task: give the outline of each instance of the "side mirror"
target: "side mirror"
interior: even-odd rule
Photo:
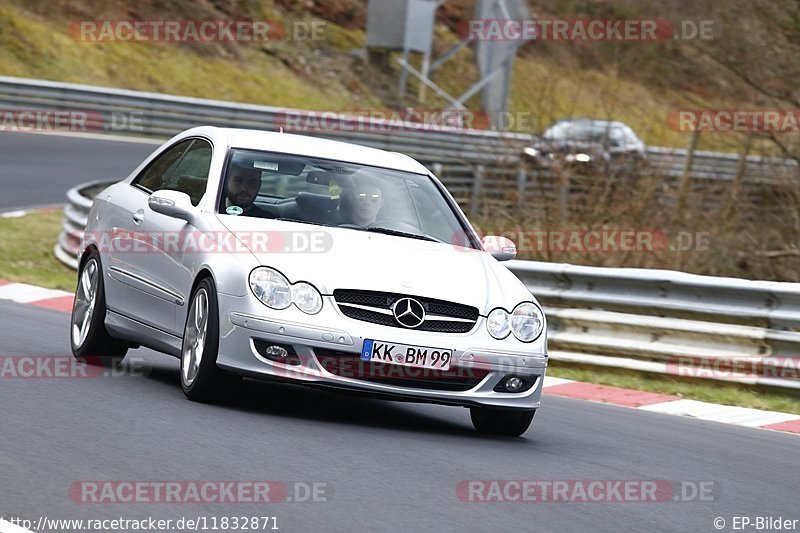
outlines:
[[[148,206],[154,211],[161,214],[175,218],[181,219],[191,223],[194,217],[193,212],[193,208],[190,197],[185,193],[172,190],[160,190],[151,194],[148,200]]]
[[[506,237],[500,236],[486,235],[481,241],[485,251],[489,252],[493,257],[499,261],[507,261],[515,258],[517,251],[515,243]]]

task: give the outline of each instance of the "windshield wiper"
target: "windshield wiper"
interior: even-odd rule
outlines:
[[[329,224],[322,223],[318,222],[315,222],[304,220],[293,218],[275,218],[271,220],[284,221],[293,222],[305,224],[315,225],[329,227],[333,227]]]
[[[365,231],[405,237],[434,242],[444,243],[445,242],[427,234],[419,234],[401,231],[383,227],[371,227],[369,228],[365,228]]]

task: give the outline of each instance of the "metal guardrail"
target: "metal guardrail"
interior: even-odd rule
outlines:
[[[513,260],[508,266],[536,296],[545,308],[549,323],[550,352],[552,359],[595,366],[606,366],[681,376],[800,389],[800,283],[769,282],[695,275],[676,271],[626,268],[604,268]]]
[[[559,219],[566,219],[568,211],[581,206],[601,177],[566,177],[555,171],[529,168],[521,156],[524,148],[534,142],[531,135],[419,125],[419,129],[367,117],[347,117],[327,116],[325,128],[301,128],[300,133],[405,153],[431,168],[473,218],[499,209],[520,208],[537,211],[557,207]],[[323,112],[307,111],[48,81],[0,76],[0,109],[11,110],[82,111],[88,115],[87,126],[101,133],[123,133],[165,138],[196,125],[212,125],[277,131],[282,126],[289,126],[296,117],[314,117],[318,124]],[[787,175],[796,181],[798,166],[796,161],[750,156],[742,163],[738,154],[695,151],[689,175],[691,186],[707,210],[719,209],[727,192],[740,176],[741,204],[767,209],[776,216],[784,216],[785,206],[772,200],[771,191],[783,195]],[[663,181],[656,193],[658,201],[668,205],[674,202],[671,191],[677,190],[679,181],[686,172],[687,149],[649,147],[647,164],[635,171],[639,176],[652,175]],[[115,129],[117,123],[130,124],[133,117],[136,129]]]
[[[548,332],[551,358],[565,362],[728,381],[800,389],[800,283],[783,283],[703,276],[664,270],[592,267],[527,261],[511,261],[505,264],[536,296],[545,308],[549,323]],[[62,231],[55,248],[56,257],[72,268],[77,268],[76,257],[92,202],[91,195],[114,181],[98,181],[75,187],[69,191]]]
[[[712,319],[716,322],[751,325],[776,329],[800,329],[800,283],[770,282],[697,275],[667,270],[624,268],[600,268],[566,264],[514,261],[509,263],[511,270],[530,287],[535,287],[537,296],[549,305],[556,307],[600,307],[604,309],[631,313],[694,319]]]
[[[120,180],[99,180],[75,186],[67,191],[67,204],[64,209],[64,217],[61,230],[54,249],[54,253],[57,259],[76,271],[78,267],[77,258],[81,245],[83,233],[87,225],[87,219],[94,200],[93,191],[98,191]]]
[[[165,138],[196,125],[212,125],[277,131],[282,126],[289,126],[293,116],[311,115],[320,119],[320,112],[230,102],[30,79],[0,76],[0,110],[66,110],[85,111],[93,118],[88,124],[102,133],[120,133]],[[321,129],[310,128],[301,130],[303,134],[340,140],[407,154],[429,166],[440,165],[438,176],[463,199],[479,198],[481,189],[490,193],[495,184],[507,182],[507,172],[518,173],[520,193],[548,180],[557,183],[558,179],[546,173],[518,169],[523,148],[533,142],[532,135],[422,125],[418,128],[392,127],[390,122],[362,117],[347,118],[331,117]],[[691,172],[693,180],[729,183],[735,179],[741,162],[738,154],[695,151]],[[757,184],[772,181],[776,175],[798,172],[797,161],[748,155],[744,165],[744,175],[748,183]],[[681,177],[686,172],[687,149],[648,147],[648,171],[672,178]],[[114,116],[127,115],[125,128],[115,129]],[[135,118],[135,130],[128,129],[131,117]]]
[[[91,128],[101,133],[110,133],[168,137],[194,126],[207,125],[277,131],[281,126],[290,131],[296,117],[307,117],[310,113],[319,122],[321,112],[238,103],[48,81],[0,76],[0,108],[11,110],[71,110],[88,112]],[[325,129],[305,128],[299,133],[360,144],[386,150],[402,152],[429,164],[451,162],[474,162],[513,163],[518,160],[524,146],[531,141],[528,135],[421,125],[417,128],[391,126],[391,122],[354,115],[352,119],[331,117]],[[126,121],[135,117],[135,128],[114,129],[114,118],[127,114]]]

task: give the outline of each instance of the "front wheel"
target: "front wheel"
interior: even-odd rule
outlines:
[[[483,433],[511,436],[521,436],[529,427],[534,417],[536,410],[509,409],[477,407],[471,407],[470,411],[472,423],[477,431]]]
[[[209,402],[218,401],[224,394],[229,385],[234,381],[234,377],[220,369],[216,364],[219,342],[219,318],[216,288],[211,278],[204,278],[198,285],[193,293],[185,326],[181,356],[181,382],[184,393],[188,399],[201,402]]]

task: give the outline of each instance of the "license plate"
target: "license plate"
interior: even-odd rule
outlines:
[[[453,350],[446,349],[405,345],[369,339],[365,339],[360,359],[364,361],[388,363],[412,367],[442,370],[449,370]]]

